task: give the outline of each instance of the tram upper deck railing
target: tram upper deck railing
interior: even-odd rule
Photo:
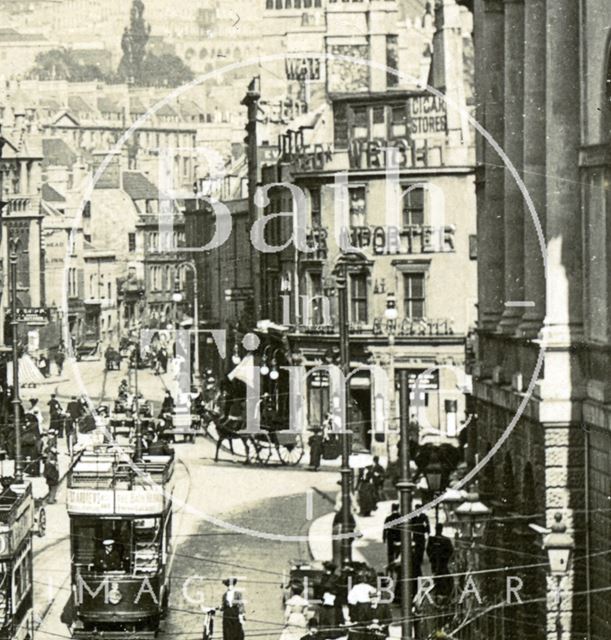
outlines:
[[[118,449],[109,447],[83,452],[68,475],[68,488],[111,489],[129,490],[148,487],[155,485],[163,487],[169,484],[173,475],[174,465],[174,455],[144,455],[141,460],[135,461],[130,450],[125,448]]]

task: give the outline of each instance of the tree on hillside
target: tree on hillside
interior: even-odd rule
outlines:
[[[145,58],[142,67],[144,84],[148,86],[159,86],[176,87],[192,80],[194,75],[191,69],[184,63],[180,57],[172,54],[166,54],[156,55],[152,53],[148,53]]]
[[[65,80],[76,82],[97,81],[95,80],[108,81],[111,79],[103,70],[96,66],[91,64],[83,64],[77,59],[72,51],[65,48],[61,48],[39,53],[35,59],[35,65],[28,73],[28,77],[34,78],[40,80]]]
[[[143,72],[143,64],[145,57],[147,43],[149,39],[151,30],[150,25],[145,22],[144,17],[144,4],[142,0],[133,0],[130,15],[130,26],[125,28],[122,38],[121,45],[123,51],[123,55],[119,65],[118,73],[121,78],[126,81],[141,84],[144,79]]]
[[[163,53],[157,54],[146,51],[151,31],[150,25],[144,21],[144,4],[142,0],[133,0],[130,15],[130,23],[123,33],[121,45],[123,54],[118,70],[118,76],[123,80],[139,86],[178,86],[193,79],[194,75],[190,68],[176,55]]]

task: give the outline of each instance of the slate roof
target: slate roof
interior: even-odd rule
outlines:
[[[68,145],[65,141],[59,138],[46,138],[42,140],[43,162],[43,168],[51,165],[72,167],[77,159],[77,155]]]
[[[122,173],[122,189],[128,194],[132,200],[152,200],[158,198],[158,188],[152,183],[140,172],[131,172],[127,171]]]
[[[93,112],[94,108],[85,101],[81,96],[76,95],[68,97],[68,104],[70,110],[77,113],[88,112]]]
[[[103,113],[122,113],[122,109],[115,100],[109,97],[105,96],[100,96],[97,101],[98,110]]]
[[[42,199],[48,202],[54,202],[63,203],[67,200],[56,190],[50,185],[45,182],[42,186],[41,195]]]

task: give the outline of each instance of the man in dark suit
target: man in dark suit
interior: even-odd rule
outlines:
[[[58,438],[62,438],[64,430],[63,427],[64,422],[63,409],[55,394],[53,393],[48,403],[50,418],[50,428],[56,432]]]
[[[386,542],[387,548],[387,552],[388,564],[391,564],[399,556],[401,541],[401,524],[395,524],[393,525],[389,524],[400,518],[399,503],[393,503],[391,509],[391,514],[385,518],[383,533],[383,541]]]
[[[77,397],[73,395],[67,406],[67,410],[68,418],[66,426],[66,440],[69,452],[71,452],[77,428],[78,422],[82,415],[82,406]]]
[[[94,562],[95,568],[97,572],[119,571],[123,569],[123,564],[122,559],[113,539],[105,539],[102,544],[102,550],[98,554]]]
[[[435,535],[429,537],[427,548],[427,554],[430,560],[432,573],[435,577],[435,584],[436,592],[440,595],[450,595],[452,590],[452,579],[449,575],[449,563],[454,551],[453,545],[449,537],[443,535],[443,524],[437,523],[435,529]]]

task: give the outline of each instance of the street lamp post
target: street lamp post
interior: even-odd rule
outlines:
[[[341,514],[342,536],[340,547],[340,554],[342,566],[351,561],[352,557],[352,537],[346,534],[353,532],[351,512],[351,477],[350,460],[351,440],[350,423],[347,405],[345,411],[345,423],[342,427],[341,442],[341,492],[342,496],[341,507]],[[344,385],[343,395],[346,405],[348,399],[349,387],[347,381],[350,370],[350,362],[348,324],[348,298],[346,265],[340,265],[336,274],[336,283],[338,294],[340,357],[343,375],[342,385]]]
[[[20,404],[19,379],[18,329],[17,308],[17,270],[19,238],[10,236],[9,238],[10,252],[10,273],[11,295],[11,311],[12,345],[13,389],[13,400],[12,398],[14,422],[15,450],[14,475],[16,484],[23,482],[23,473],[21,445]]]
[[[187,267],[192,271],[193,277],[194,308],[193,313],[194,328],[195,332],[194,354],[195,370],[193,374],[193,380],[196,385],[199,385],[200,375],[200,360],[199,337],[199,298],[197,274],[197,269],[195,263],[188,261],[180,264],[178,268]]]
[[[462,535],[467,539],[469,546],[469,552],[472,552],[475,542],[483,537],[488,519],[491,513],[490,509],[480,501],[477,486],[474,486],[468,493],[465,501],[456,508],[455,514],[462,531]]]
[[[556,628],[557,640],[562,640],[561,599],[561,584],[562,578],[568,575],[574,547],[574,542],[571,536],[566,533],[566,527],[562,521],[562,516],[559,512],[554,515],[555,521],[551,528],[551,532],[544,538],[543,545],[547,552],[550,568],[550,572],[551,576],[556,578],[557,594],[557,607],[555,624]]]
[[[409,430],[409,383],[407,370],[400,370],[400,464],[401,474],[397,487],[400,497],[401,518],[406,518],[412,513],[412,498],[415,485],[411,480]],[[412,602],[413,587],[412,589],[413,563],[411,533],[411,523],[406,519],[401,523],[401,578],[402,640],[412,640],[413,636]]]

